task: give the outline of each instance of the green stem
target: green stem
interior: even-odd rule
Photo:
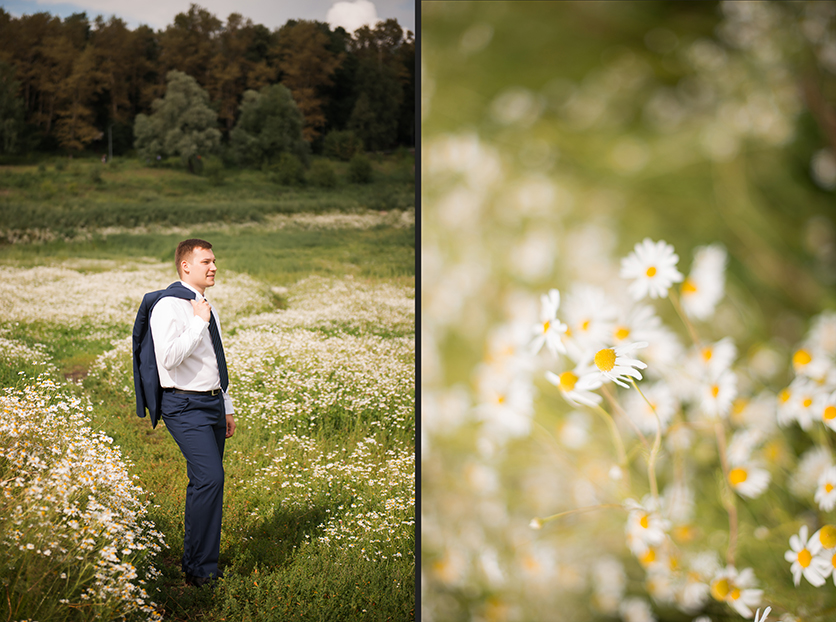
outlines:
[[[661,444],[661,421],[655,408],[651,402],[646,397],[636,384],[635,380],[631,379],[632,384],[651,409],[655,416],[657,424],[654,442],[648,461],[648,475],[651,491],[654,501],[658,501],[658,485],[655,472],[655,466]]]
[[[616,508],[625,509],[621,504],[600,504],[600,505],[584,507],[566,511],[549,516],[544,518],[536,517],[532,520],[541,526],[548,522],[567,516],[603,508]]]
[[[700,342],[699,337],[692,323],[685,313],[681,306],[678,296],[673,288],[669,292],[669,297],[678,315],[685,325],[695,346],[699,347]]]

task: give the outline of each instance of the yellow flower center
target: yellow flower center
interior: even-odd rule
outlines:
[[[543,327],[543,332],[546,333],[547,333],[550,327],[550,320],[549,322],[548,320],[544,322]]]
[[[615,335],[616,339],[620,340],[624,340],[628,338],[630,334],[630,329],[626,327],[618,327],[615,331]]]
[[[807,350],[803,349],[798,349],[794,354],[792,358],[793,365],[797,368],[802,367],[810,363],[812,359],[811,355]]]
[[[507,397],[503,394],[501,394],[497,396],[497,403],[501,405],[502,404],[505,402],[506,398]]]
[[[607,349],[602,349],[595,354],[594,361],[597,367],[602,371],[608,372],[612,370],[615,365],[616,357],[614,349],[609,348]]]
[[[812,404],[813,402],[812,398],[808,397],[804,399],[802,403],[805,408],[809,408]]]
[[[801,550],[798,554],[797,559],[799,563],[803,568],[807,568],[810,564],[812,560],[812,555],[806,548]]]
[[[821,543],[824,548],[829,549],[836,547],[836,526],[832,525],[826,525],[820,530],[819,538]],[[832,490],[833,487],[828,484]]]
[[[681,287],[681,292],[684,294],[692,294],[697,292],[697,288],[694,282],[690,279],[685,279]]]
[[[831,420],[836,418],[836,406],[830,405],[824,409],[823,416],[823,420]]]
[[[831,560],[831,563],[834,568],[836,568],[836,555],[835,553]]]
[[[705,362],[706,362],[710,361],[713,355],[713,350],[709,347],[703,348],[702,355],[702,356]]]
[[[829,482],[825,484],[825,489],[826,493],[831,493],[834,488],[834,486],[830,483]]]
[[[582,330],[585,331],[589,330],[590,322],[591,324],[590,320],[587,319],[582,322],[581,327]]]
[[[729,593],[731,589],[728,579],[724,578],[717,581],[712,582],[710,591],[712,596],[719,601],[723,601]]]
[[[559,374],[560,385],[560,389],[564,391],[572,391],[574,388],[578,380],[578,376],[571,371],[567,371]]]
[[[746,470],[742,468],[735,468],[730,471],[729,476],[729,480],[732,485],[736,486],[744,482],[748,479],[748,474]]]
[[[733,588],[730,593],[729,595],[732,600],[736,600],[740,598],[741,594],[741,590],[738,588]]]
[[[712,397],[717,398],[719,394],[720,390],[719,386],[715,384],[711,387]]]
[[[782,404],[788,402],[791,397],[791,393],[789,389],[790,388],[785,388],[780,392],[778,397]]]
[[[657,269],[652,266],[647,269],[646,273],[647,277],[653,278],[657,273]]]
[[[647,552],[647,553],[642,556],[639,561],[645,566],[648,566],[656,560],[656,555],[654,550],[651,547]]]
[[[647,529],[649,526],[649,518],[647,514],[642,514],[642,515],[639,522],[642,528]]]

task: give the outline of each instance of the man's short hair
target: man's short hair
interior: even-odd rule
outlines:
[[[196,248],[202,248],[210,251],[212,247],[211,243],[201,239],[187,239],[178,244],[175,254],[175,261],[178,274],[180,276],[180,268],[181,262],[185,259],[187,259]]]

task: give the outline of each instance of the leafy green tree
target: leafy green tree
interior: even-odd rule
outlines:
[[[352,130],[333,130],[325,136],[323,143],[323,152],[327,157],[334,158],[344,161],[349,161],[357,153],[362,151],[363,147],[362,142]]]
[[[265,87],[258,91],[249,90],[244,93],[238,122],[230,135],[231,146],[240,163],[257,166],[269,163],[283,152],[293,154],[303,162],[308,160],[309,148],[303,137],[304,120],[289,90],[280,84]]]
[[[313,141],[327,121],[323,109],[322,90],[332,84],[331,76],[342,61],[342,55],[330,51],[330,28],[326,24],[305,20],[289,22],[279,30],[276,48],[281,72],[281,83],[289,88],[305,119],[304,134],[306,140]]]
[[[217,128],[217,115],[209,105],[209,96],[197,83],[195,79],[179,71],[170,71],[167,75],[167,88],[164,98],[156,100],[152,103],[153,113],[149,116],[142,114],[137,115],[134,128],[136,138],[135,147],[141,156],[147,159],[152,159],[158,157],[179,156],[189,167],[190,172],[194,173],[198,155],[215,152],[220,144],[221,133]]]
[[[23,100],[18,95],[20,85],[14,78],[14,69],[7,63],[0,61],[0,153],[13,153],[17,151],[20,145],[23,126],[24,110]]]

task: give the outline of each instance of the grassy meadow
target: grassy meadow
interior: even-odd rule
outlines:
[[[119,617],[180,620],[402,620],[414,618],[414,433],[414,252],[414,186],[411,157],[395,155],[373,161],[374,177],[370,184],[348,183],[343,164],[333,162],[338,182],[334,188],[280,186],[262,171],[226,171],[224,177],[193,176],[171,164],[149,169],[128,158],[104,165],[96,159],[56,160],[0,167],[0,377],[4,440],[0,445],[0,477],[4,490],[0,539],[8,545],[2,555],[0,616],[9,619],[66,620]],[[208,238],[219,261],[218,284],[207,293],[221,313],[238,430],[225,446],[226,481],[221,561],[225,576],[215,589],[187,587],[180,569],[186,477],[185,462],[162,422],[155,428],[135,415],[130,334],[141,295],[174,281],[173,248],[184,237]]]

